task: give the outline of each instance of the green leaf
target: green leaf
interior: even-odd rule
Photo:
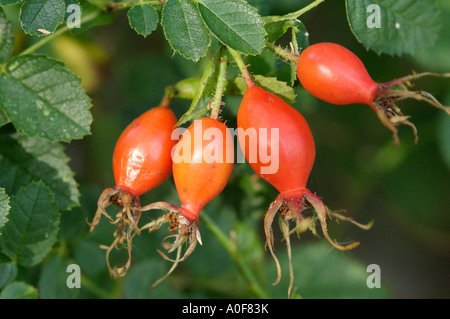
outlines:
[[[80,79],[65,67],[61,62],[39,55],[26,55],[14,58],[6,65],[6,74],[0,74],[0,104],[7,116],[18,130],[22,130],[30,136],[38,136],[53,140],[67,141],[80,138],[90,133],[90,125],[92,121],[92,117],[89,111],[91,104],[89,98],[80,84]]]
[[[0,289],[1,289],[5,286],[10,283],[16,278],[17,274],[17,267],[15,263],[9,258],[3,254],[1,252],[0,254]]]
[[[200,78],[187,78],[176,83],[174,87],[177,93],[177,98],[188,99],[193,99],[195,95],[196,90],[200,82]]]
[[[368,266],[361,263],[347,254],[332,247],[326,242],[300,243],[296,246],[295,236],[291,236],[292,248],[292,262],[294,273],[294,288],[301,297],[307,299],[324,299],[387,298],[388,294],[387,288],[381,280],[381,288],[368,288],[367,284],[367,280],[371,273],[366,271]],[[276,251],[282,270],[282,276],[279,284],[270,288],[270,292],[272,296],[287,296],[287,290],[289,282],[288,259],[285,250],[280,249]],[[269,258],[267,267],[269,280],[276,280],[276,275],[275,264],[273,259]]]
[[[0,136],[0,184],[6,189],[9,194],[15,194],[23,186],[33,181],[43,181],[50,189],[54,195],[59,205],[63,209],[67,209],[79,205],[79,199],[80,195],[74,178],[74,174],[68,165],[70,159],[65,155],[63,146],[58,143],[36,137],[30,138],[24,134],[19,132],[14,134]]]
[[[1,234],[1,230],[3,226],[7,223],[8,219],[7,217],[9,213],[10,207],[9,202],[9,198],[7,194],[5,192],[4,188],[0,188],[0,236]]]
[[[260,54],[265,45],[265,31],[263,27],[263,22],[256,9],[243,0],[199,0],[198,4],[201,15],[205,23],[210,30],[221,42],[230,47],[245,54]]]
[[[173,49],[183,56],[196,62],[205,55],[210,42],[210,38],[209,33],[202,20],[199,13],[198,8],[194,1],[190,0],[168,0],[164,6],[162,14],[162,24],[166,38]]]
[[[0,246],[5,254],[12,258],[16,259],[18,264],[27,267],[33,266],[39,263],[47,254],[55,242],[58,231],[60,216],[57,203],[55,202],[52,194],[48,188],[41,182],[36,182],[21,188],[17,194],[11,199],[11,208],[9,216],[9,221],[3,229],[3,234],[0,238]]]
[[[50,32],[54,32],[59,24],[63,22],[66,10],[64,0],[26,0],[22,6],[20,14],[20,19],[23,30],[28,34],[42,36],[46,34],[37,30],[44,30]]]
[[[7,19],[2,8],[0,8],[0,63],[6,62],[10,57],[12,53],[14,45],[14,36],[12,31],[12,27],[10,23]]]
[[[0,295],[0,299],[37,299],[37,292],[36,288],[24,282],[13,282],[5,287],[1,292]]]
[[[128,18],[130,26],[139,34],[145,37],[147,37],[150,33],[156,29],[159,21],[159,17],[157,11],[153,6],[146,4],[142,5],[138,5],[131,8],[128,12]]]
[[[417,63],[418,61],[420,65],[424,70],[437,72],[438,73],[444,70],[450,70],[450,59],[448,59],[448,52],[450,52],[450,19],[442,19],[442,27],[440,31],[439,36],[431,51],[428,47],[417,51],[413,58]],[[450,15],[450,6],[449,2],[441,2],[437,2],[441,17],[447,16],[448,18]]]
[[[297,20],[283,20],[285,21],[269,22],[264,24],[264,27],[267,33],[267,41],[272,42],[276,41],[282,36],[289,30],[291,29],[295,30],[298,34],[297,35],[297,39],[299,44],[299,48],[306,48],[309,44],[309,35],[304,25],[301,21]]]
[[[0,0],[0,5],[5,6],[16,4],[22,0]]]
[[[346,0],[347,17],[352,31],[357,39],[368,49],[371,49],[379,54],[383,53],[400,55],[404,53],[414,54],[417,50],[432,46],[438,37],[439,25],[439,12],[434,1],[422,0]]]
[[[296,98],[296,94],[294,88],[290,86],[285,82],[281,81],[274,77],[266,77],[258,74],[253,77],[256,84],[269,92],[278,96],[284,100],[287,103],[291,105],[295,103]],[[245,80],[241,77],[237,77],[234,81],[241,92],[241,94],[244,94],[246,90]]]
[[[187,112],[178,120],[177,126],[180,126],[187,122],[198,118],[204,115],[208,110],[208,103],[212,100],[215,90],[215,84],[217,83],[219,62],[219,55],[220,54],[216,53],[213,59],[209,60],[205,68],[195,93],[193,97],[191,105]]]
[[[1,108],[0,109],[0,127],[8,123],[9,123],[9,121]]]
[[[67,271],[67,267],[72,264],[74,264],[74,261],[62,256],[56,255],[46,262],[43,267],[39,278],[38,287],[41,299],[72,299],[76,298],[80,291],[80,289],[74,288],[69,288],[67,285],[67,279],[72,273]]]

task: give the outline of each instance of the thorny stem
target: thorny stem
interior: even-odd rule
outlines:
[[[216,86],[216,90],[213,101],[211,103],[210,108],[211,110],[210,117],[217,120],[219,118],[219,114],[222,103],[222,97],[225,90],[227,78],[228,55],[227,51],[222,48],[221,49],[219,61],[219,73],[217,82]]]
[[[207,214],[203,214],[199,217],[210,232],[215,236],[230,255],[232,259],[245,279],[249,284],[252,292],[259,298],[265,299],[269,298],[268,293],[262,288],[257,279],[255,275],[245,260],[238,253],[232,240],[223,233],[221,229],[217,226]]]
[[[294,54],[298,57],[299,53],[298,43],[297,41],[297,37],[295,28],[292,28],[291,33],[292,31],[292,40],[290,43],[291,49]],[[295,82],[297,78],[297,60],[295,61],[291,61],[290,65],[291,75],[291,86],[294,86]]]
[[[294,63],[297,63],[299,56],[299,55],[292,52],[288,50],[284,49],[279,46],[267,41],[266,42],[266,47],[273,51],[280,56]]]
[[[46,36],[26,49],[22,51],[19,55],[24,55],[32,53],[42,46],[58,36],[66,32],[71,29],[66,25],[62,27],[53,33],[50,34]],[[89,22],[101,15],[102,11],[95,11],[85,16],[81,19],[81,24]]]
[[[227,47],[228,50],[232,56],[236,63],[245,81],[247,88],[253,87],[255,85],[247,68],[247,66],[238,52],[233,49],[229,47]]]

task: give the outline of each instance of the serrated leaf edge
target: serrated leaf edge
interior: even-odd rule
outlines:
[[[41,57],[45,58],[54,62],[61,67],[67,72],[71,74],[74,78],[74,83],[78,85],[84,90],[84,89],[81,85],[81,78],[75,74],[69,69],[65,67],[65,63],[59,60],[50,57],[44,54],[30,54],[26,55],[21,55],[14,57],[6,64],[5,73],[9,77],[28,90],[28,87],[27,87],[9,75],[8,70],[9,66],[18,59],[26,57],[33,57],[37,58]],[[56,142],[60,141],[65,142],[69,142],[72,140],[82,139],[86,136],[91,135],[90,127],[93,121],[93,117],[90,111],[89,113],[90,120],[89,127],[88,131],[81,127],[84,131],[83,135],[70,138],[66,139],[63,138],[59,139],[52,139],[47,137],[35,135],[31,135],[22,128],[20,124],[15,121],[11,120],[11,118],[3,107],[2,109],[7,118],[12,122],[15,128],[23,132],[30,137],[35,137],[35,136],[46,139],[52,142]],[[88,111],[92,108],[92,100],[89,95],[87,95],[85,91],[85,96],[89,105],[89,107],[85,110]],[[71,122],[75,123],[79,126],[79,124],[71,120]]]
[[[243,54],[248,55],[255,56],[261,54],[262,50],[265,48],[264,41],[262,46],[260,50],[256,49],[258,48],[253,48],[257,51],[254,53],[244,52],[233,46],[229,45],[225,43],[220,39],[218,37],[210,28],[206,22],[205,22],[202,14],[200,10],[199,11],[204,23],[212,35],[221,43],[226,46],[228,46],[233,49]],[[263,39],[265,39],[267,35],[267,33],[264,27],[264,22],[260,16],[256,8],[252,6],[247,2],[239,0],[236,1],[239,1],[245,6],[249,8],[255,13],[259,20],[261,25],[261,29],[263,30]],[[212,13],[216,16],[217,16],[215,13],[210,10],[200,1],[197,2],[200,3]],[[242,39],[247,43],[248,43],[244,38],[240,37]],[[252,48],[254,47],[253,46],[249,44]],[[236,31],[235,34],[237,34]]]
[[[205,57],[208,51],[208,49],[211,45],[211,41],[210,34],[208,34],[209,42],[207,46],[206,47],[204,54],[197,59],[194,59],[185,55],[185,54],[176,49],[175,48],[168,37],[167,36],[166,31],[164,25],[164,11],[165,5],[162,11],[160,22],[161,23],[164,35],[167,41],[173,50],[179,54],[186,59],[191,60],[195,62],[198,62],[201,58]],[[210,31],[208,27],[207,27],[202,18],[202,22],[207,30]],[[198,5],[195,1],[194,3],[198,10]],[[199,13],[200,17],[201,17],[200,11]]]
[[[17,193],[11,198],[11,202],[18,196],[21,191],[25,193],[31,188],[35,186],[35,185],[39,185],[41,186],[47,191],[50,198],[50,202],[54,205],[58,213],[60,214],[59,206],[57,201],[55,200],[53,192],[50,189],[44,182],[40,180],[41,181],[33,181],[26,185],[21,187]],[[17,260],[17,256],[20,255],[21,250],[23,249],[23,245],[22,244],[23,239],[22,237],[21,242],[14,256],[11,256],[7,254],[8,256]],[[60,217],[56,226],[56,233],[55,237],[54,237],[50,247],[51,248],[57,240],[57,235],[60,229]],[[22,264],[18,261],[17,262],[18,264]],[[29,266],[27,265],[22,265],[25,266]],[[45,256],[42,257],[45,258]],[[48,254],[49,250],[47,253]]]
[[[1,224],[0,227],[0,237],[1,235],[1,229],[7,224],[9,220],[8,217],[11,206],[10,205],[10,198],[6,192],[7,191],[3,188],[0,188],[0,194],[2,194],[3,193],[6,197],[6,213],[4,217],[5,218],[5,222],[3,226]]]
[[[144,37],[145,38],[151,34],[152,32],[156,30],[158,25],[160,22],[160,18],[157,11],[155,10],[153,6],[147,4],[143,4],[141,5],[137,5],[130,8],[127,13],[127,17],[130,27],[138,34]],[[144,34],[140,32],[132,25],[129,14],[132,9],[139,6],[143,7],[145,6],[149,6],[154,10],[158,17],[158,20],[155,26],[148,34]]]
[[[419,47],[416,47],[409,51],[408,52],[404,51],[400,51],[396,50],[394,51],[378,50],[367,44],[362,41],[361,40],[355,32],[354,30],[348,14],[349,11],[348,6],[348,0],[345,0],[345,2],[346,16],[349,27],[352,33],[359,43],[363,45],[363,46],[367,51],[371,50],[380,56],[382,54],[386,54],[393,57],[394,56],[402,56],[403,54],[407,54],[414,55],[418,48]],[[432,1],[435,3],[436,5],[436,1]],[[437,10],[438,13],[441,10]]]
[[[24,5],[26,1],[19,0],[18,2],[22,1],[22,3],[20,7],[19,15],[20,25],[22,29],[26,34],[41,37],[46,35],[46,34],[41,32],[33,33],[31,33],[27,32],[23,26],[22,16],[23,8]],[[60,22],[55,26],[55,30],[45,30],[49,32],[54,32],[58,27],[60,24],[64,22],[66,12],[64,9],[64,14],[63,14]],[[65,4],[63,0],[64,6],[65,8]],[[36,31],[38,31],[37,29]]]

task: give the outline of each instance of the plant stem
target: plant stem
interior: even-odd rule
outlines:
[[[266,47],[270,49],[282,57],[292,62],[297,63],[299,56],[296,54],[292,52],[282,48],[281,47],[270,42],[266,41]]]
[[[226,47],[232,56],[236,63],[245,81],[247,88],[253,87],[255,85],[247,68],[247,66],[238,52],[233,49],[232,50],[230,47]]]
[[[299,50],[298,46],[297,37],[295,28],[293,28],[291,29],[292,35],[292,41],[290,42],[291,48],[294,54],[298,56],[299,54]],[[290,65],[291,75],[291,86],[294,86],[294,84],[297,78],[297,71],[296,73],[297,67],[297,61],[291,61]]]
[[[210,117],[217,120],[219,118],[219,114],[222,102],[223,92],[224,94],[227,78],[228,56],[228,52],[221,47],[220,52],[218,81],[217,79],[216,89],[213,101],[212,100],[210,108],[211,110]]]
[[[311,3],[303,8],[299,10],[285,15],[284,17],[288,19],[294,19],[299,17],[303,14],[309,11],[321,3],[325,1],[326,0],[316,0]]]
[[[178,122],[176,126],[177,127],[194,118],[195,113],[200,110],[202,114],[207,111],[205,106],[203,112],[203,107],[198,109],[198,106],[204,93],[205,89],[207,86],[214,71],[216,64],[219,59],[216,53],[213,58],[213,59],[209,60],[204,68],[203,73],[201,77],[198,85],[193,96],[191,104],[189,108],[182,116]]]
[[[326,0],[316,0],[304,7],[294,12],[292,12],[282,16],[268,16],[264,18],[265,23],[275,22],[289,20],[296,19],[298,18],[305,13],[309,11],[320,4],[321,3],[325,1]]]
[[[210,218],[207,214],[201,214],[200,217],[205,226],[209,229],[227,251],[243,276],[250,286],[251,291],[259,298],[265,299],[269,298],[268,294],[261,286],[257,280],[255,275],[251,270],[249,266],[243,258],[239,256],[234,244]]]
[[[176,95],[176,91],[174,87],[172,86],[167,86],[165,89],[163,97],[159,105],[162,106],[170,106],[170,104],[172,100],[175,96]]]
[[[49,35],[46,36],[39,41],[35,43],[20,53],[19,55],[24,55],[32,53],[56,37],[66,32],[71,29],[66,25],[62,27],[53,33]],[[81,19],[81,24],[91,21],[98,17],[101,13],[101,11],[94,11]]]

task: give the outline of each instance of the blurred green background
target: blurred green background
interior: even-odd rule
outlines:
[[[292,238],[296,292],[307,298],[450,298],[450,118],[441,111],[425,104],[410,100],[400,104],[404,113],[410,115],[419,132],[419,142],[415,146],[412,131],[407,127],[399,127],[400,147],[391,145],[391,134],[368,107],[362,105],[336,106],[321,102],[304,91],[297,83],[297,101],[294,106],[306,117],[315,138],[317,157],[308,185],[309,189],[318,194],[331,209],[345,209],[348,215],[363,223],[375,219],[372,230],[364,231],[344,222],[329,224],[331,236],[343,242],[358,241],[362,244],[351,252],[337,251],[322,238],[316,238],[308,231],[300,239]],[[94,121],[91,136],[65,145],[82,194],[82,207],[63,213],[59,239],[55,252],[46,259],[41,277],[36,269],[21,269],[20,277],[38,283],[42,297],[133,298],[254,298],[226,251],[208,229],[201,225],[203,244],[163,283],[151,291],[147,288],[170,268],[170,263],[163,260],[156,251],[167,232],[165,227],[150,235],[146,234],[136,237],[133,248],[133,264],[126,277],[116,280],[109,278],[100,244],[110,244],[114,228],[105,221],[91,234],[85,221],[93,217],[98,196],[104,188],[114,186],[111,162],[114,145],[120,133],[131,120],[160,101],[165,87],[185,78],[202,75],[204,61],[195,64],[173,53],[165,40],[161,26],[146,39],[138,35],[129,27],[125,12],[120,12],[112,23],[79,34],[60,36],[40,50],[66,62],[67,67],[82,78],[82,83],[92,100]],[[277,253],[283,266],[282,283],[274,288],[270,284],[275,278],[275,266],[268,251],[264,251],[263,218],[266,209],[277,193],[271,186],[255,177],[248,164],[237,164],[229,184],[221,195],[205,207],[204,213],[213,219],[225,233],[235,239],[241,256],[247,260],[272,298],[285,298],[288,281],[287,256],[280,234],[276,232]],[[442,26],[439,39],[435,46],[419,52],[414,56],[396,57],[368,52],[353,36],[347,22],[344,1],[326,1],[301,18],[310,34],[310,43],[329,41],[344,45],[360,57],[375,81],[383,82],[417,71],[450,72],[450,2],[440,1]],[[265,52],[262,58],[253,58],[252,71],[275,75],[282,79],[289,79],[288,66],[270,52]],[[416,82],[417,86],[431,93],[446,105],[450,105],[450,80],[440,78],[427,78]],[[249,1],[258,6],[262,15],[282,14],[297,10],[310,1]],[[56,289],[58,280],[65,280],[64,266],[70,261],[80,264],[83,273],[82,290]],[[141,199],[143,204],[158,200],[164,200],[179,204],[173,181],[169,180]],[[226,97],[222,115],[230,127],[235,127],[235,117],[241,97]],[[381,269],[382,289],[368,289],[365,285],[368,264],[378,264]],[[176,99],[171,106],[179,118],[188,108],[191,101]],[[114,252],[112,262],[124,262],[125,252]],[[18,47],[27,45],[25,38],[16,27]],[[162,214],[156,211],[145,213],[142,220],[149,220]]]

